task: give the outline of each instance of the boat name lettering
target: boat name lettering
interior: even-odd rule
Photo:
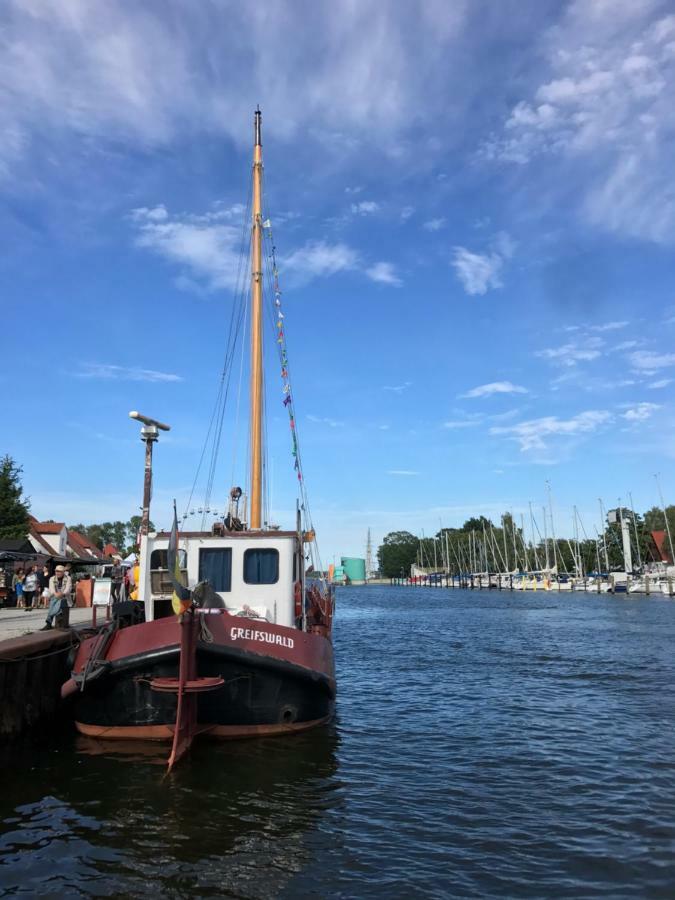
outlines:
[[[294,639],[280,635],[253,629],[246,629],[239,627],[232,627],[230,630],[230,639],[233,640],[241,639],[258,641],[278,645],[292,649],[294,646]]]

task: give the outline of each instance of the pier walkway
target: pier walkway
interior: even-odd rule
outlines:
[[[0,610],[0,642],[38,631],[44,626],[47,611],[43,609],[27,612],[23,609],[9,608]],[[83,624],[91,624],[92,618],[92,608],[71,608],[69,612],[70,625],[75,626]]]

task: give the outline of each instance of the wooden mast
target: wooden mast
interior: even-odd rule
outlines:
[[[249,528],[260,529],[262,525],[262,424],[263,368],[262,307],[262,168],[261,113],[258,107],[255,113],[254,124],[251,261],[251,342],[250,397],[250,451],[251,455],[250,486],[251,495]]]

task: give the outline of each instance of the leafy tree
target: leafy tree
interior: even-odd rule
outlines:
[[[137,537],[141,521],[141,516],[132,516],[128,522],[116,521],[112,522],[96,523],[88,525],[78,524],[73,526],[69,526],[71,530],[77,531],[83,534],[101,550],[110,542],[121,552],[131,552],[137,545]],[[154,529],[154,524],[150,521],[150,530]]]
[[[418,551],[418,538],[406,531],[398,531],[387,534],[384,538],[382,544],[378,549],[377,554],[380,571],[383,577],[409,576],[411,565],[415,562]]]
[[[9,455],[5,455],[0,461],[0,538],[26,538],[29,531],[29,501],[22,497],[23,490],[20,480],[22,470]]]
[[[493,525],[491,520],[482,515],[479,517],[472,517],[465,521],[461,528],[461,531],[468,532],[474,531],[482,533],[484,527],[489,530]]]

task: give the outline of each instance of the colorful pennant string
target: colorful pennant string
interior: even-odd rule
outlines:
[[[279,346],[281,368],[282,392],[282,404],[287,408],[289,415],[289,423],[292,441],[292,455],[294,459],[293,465],[300,483],[303,482],[296,430],[296,422],[291,391],[284,325],[284,314],[281,307],[281,299],[282,293],[279,286],[278,273],[271,221],[268,219],[262,224],[269,236],[271,265],[273,280],[273,287],[277,334],[276,342]]]

